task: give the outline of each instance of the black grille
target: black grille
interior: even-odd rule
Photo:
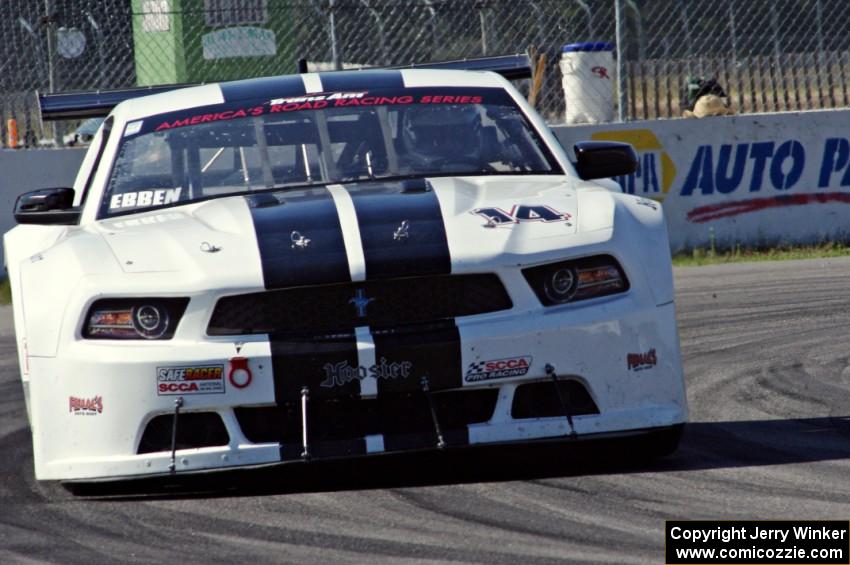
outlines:
[[[378,329],[431,322],[458,317],[504,310],[512,307],[512,302],[499,278],[493,274],[474,274],[408,278],[292,288],[225,297],[218,301],[207,330],[208,335],[238,335],[264,333],[319,334],[351,331],[354,327],[367,326]],[[354,300],[359,297],[363,307],[359,313]]]
[[[388,394],[368,399],[357,398],[310,400],[308,413],[310,442],[337,442],[362,438],[369,435],[384,434],[387,449],[398,440],[415,435],[424,435],[426,442],[420,447],[426,447],[435,430],[427,398],[421,393]],[[298,402],[272,407],[235,408],[236,417],[246,438],[255,443],[276,442],[283,444],[301,444],[301,412]],[[444,434],[470,425],[491,420],[498,396],[498,388],[462,391],[446,391],[433,393],[434,408]]]
[[[565,402],[563,407],[560,402],[554,383],[550,381],[544,381],[518,385],[514,395],[511,414],[514,419],[554,417],[564,416],[564,406],[573,417],[579,415],[600,414],[596,404],[583,384],[575,380],[567,379],[558,381],[561,399]]]
[[[190,413],[179,415],[175,447],[179,449],[185,449],[227,445],[229,441],[229,436],[221,418],[217,413],[211,412]],[[161,415],[154,418],[147,424],[138,448],[137,453],[142,454],[171,450],[173,427],[173,415]]]

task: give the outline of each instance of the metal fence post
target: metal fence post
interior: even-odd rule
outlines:
[[[336,29],[335,16],[335,0],[329,0],[329,19],[332,59],[333,65],[335,70],[341,70],[342,68],[338,50]]]
[[[44,0],[45,17],[44,15],[47,52],[48,76],[48,90],[52,93],[56,91],[56,62],[55,27],[53,4],[52,0]],[[63,128],[60,122],[54,122],[52,126],[54,142],[57,147],[63,146],[62,133]]]
[[[626,67],[624,59],[624,43],[625,23],[623,20],[623,0],[615,0],[615,25],[617,68],[617,86],[618,108],[618,121],[622,122],[626,121],[627,86]]]

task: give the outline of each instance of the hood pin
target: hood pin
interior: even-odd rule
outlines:
[[[291,243],[292,241],[291,249],[306,249],[309,245],[311,241],[310,239],[305,237],[297,230],[293,230],[291,233]]]
[[[220,251],[221,247],[215,245],[205,241],[200,244],[200,251],[208,253],[215,253]]]
[[[409,238],[409,225],[410,225],[408,220],[403,220],[397,229],[393,232],[393,240],[402,242],[405,241]]]

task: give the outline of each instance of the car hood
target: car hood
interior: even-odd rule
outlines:
[[[612,214],[599,205],[609,193],[597,187],[591,222],[578,219],[585,196],[579,183],[563,176],[431,178],[426,182],[368,182],[319,188],[256,193],[248,196],[231,196],[153,212],[136,214],[98,222],[98,227],[125,273],[187,271],[221,286],[229,278],[234,286],[244,286],[259,275],[267,288],[336,282],[347,277],[358,279],[469,271],[497,262],[522,263],[522,256],[564,248],[581,232],[610,226]]]

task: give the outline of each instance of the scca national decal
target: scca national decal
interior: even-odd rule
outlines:
[[[509,358],[471,363],[468,368],[464,380],[467,382],[478,382],[488,380],[515,377],[523,376],[527,374],[530,368],[532,361],[532,356],[521,356]]]
[[[157,395],[220,394],[225,392],[224,377],[224,365],[210,365],[202,366],[157,367]]]

